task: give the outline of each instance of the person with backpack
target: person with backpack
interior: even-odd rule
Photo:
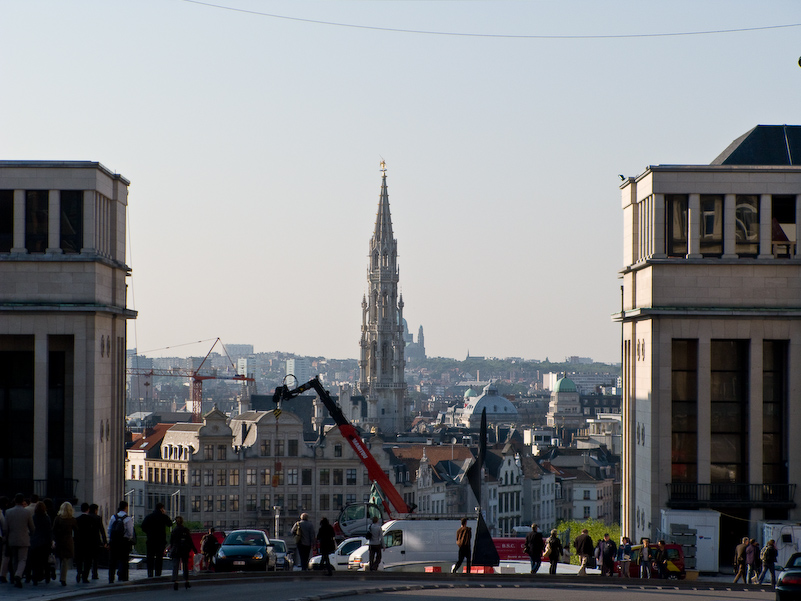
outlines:
[[[146,535],[146,564],[148,577],[160,577],[162,573],[164,551],[167,543],[167,529],[172,526],[172,521],[166,513],[164,503],[157,503],[153,512],[145,517],[141,525],[142,530]]]
[[[761,585],[768,571],[771,573],[771,585],[775,587],[776,583],[775,564],[778,556],[778,552],[775,546],[775,539],[770,539],[762,550],[760,556],[762,564],[762,569],[758,579],[758,584]]]
[[[211,570],[213,564],[213,560],[218,550],[221,545],[216,536],[214,528],[210,527],[207,533],[201,538],[201,552],[204,558],[207,570]]]
[[[128,564],[131,550],[135,541],[135,533],[133,519],[127,514],[128,502],[123,500],[119,504],[117,513],[110,519],[108,529],[109,551],[109,583],[114,583],[116,575],[122,581],[128,581]]]
[[[175,526],[172,531],[170,538],[170,556],[173,562],[172,577],[175,591],[179,589],[178,578],[179,566],[183,564],[185,587],[188,590],[191,586],[189,582],[189,558],[190,552],[198,553],[191,536],[189,529],[183,525],[183,519],[180,515],[175,517]]]

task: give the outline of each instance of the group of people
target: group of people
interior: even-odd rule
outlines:
[[[21,493],[16,495],[10,505],[7,498],[0,499],[0,553],[2,557],[0,568],[0,583],[10,583],[21,589],[23,581],[34,585],[56,579],[56,565],[60,582],[65,587],[69,571],[74,563],[76,583],[88,583],[90,575],[92,579],[98,579],[98,566],[99,552],[108,544],[97,504],[82,503],[77,517],[72,503],[64,502],[56,509],[51,499],[40,499],[35,495],[27,498]]]
[[[291,532],[294,536],[299,557],[301,570],[308,570],[311,550],[316,540],[318,542],[321,555],[321,567],[327,570],[328,576],[332,575],[334,569],[328,556],[336,550],[335,530],[327,518],[322,517],[316,534],[308,513],[302,513],[300,518],[292,527]]]
[[[734,583],[737,583],[741,578],[744,583],[761,584],[769,571],[771,578],[771,585],[776,586],[775,565],[778,555],[778,551],[775,546],[775,540],[770,539],[761,550],[756,540],[752,538],[744,537],[741,542],[735,549],[734,564],[736,571]]]
[[[601,576],[615,576],[615,561],[619,561],[620,569],[620,577],[630,577],[632,557],[632,546],[629,537],[622,537],[620,546],[616,544],[606,532],[595,546],[587,529],[583,529],[581,533],[574,541],[574,546],[580,561],[579,575],[586,575],[586,569],[589,565],[592,557],[601,566]],[[637,572],[640,578],[650,578],[655,577],[665,579],[669,578],[669,558],[665,540],[659,540],[655,549],[651,548],[651,541],[647,538],[642,538],[640,552],[635,559],[638,566]]]

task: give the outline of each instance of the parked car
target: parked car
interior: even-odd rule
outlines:
[[[276,554],[266,534],[259,530],[235,530],[228,534],[224,540],[215,557],[215,571],[274,570],[276,565]]]
[[[272,547],[276,557],[275,570],[292,570],[293,564],[292,555],[288,553],[286,542],[281,539],[269,539],[270,544]]]
[[[777,601],[784,601],[794,599],[801,599],[801,553],[794,553],[789,558],[783,570],[777,577],[777,581],[775,589]]]
[[[673,543],[668,543],[666,546],[668,558],[668,577],[672,579],[685,579],[686,575],[683,549],[680,545]],[[640,557],[642,553],[642,545],[633,545],[632,550],[631,561],[629,567],[629,576],[635,578],[639,578],[640,564]],[[654,557],[658,547],[657,543],[650,543],[651,556]],[[614,573],[619,576],[621,569],[620,562],[615,560]],[[651,571],[651,578],[659,578],[659,573],[658,568]]]
[[[367,539],[364,537],[352,537],[344,540],[329,557],[332,567],[336,570],[348,570],[348,559],[351,553],[360,547],[367,544]],[[313,570],[318,569],[322,569],[320,563],[322,559],[322,555],[316,555],[309,560],[309,568]]]

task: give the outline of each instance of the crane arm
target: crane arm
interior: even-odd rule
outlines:
[[[322,385],[316,376],[310,381],[295,388],[291,389],[284,385],[277,387],[272,400],[277,406],[281,401],[291,399],[307,391],[312,389],[316,392],[343,435],[367,469],[369,478],[377,483],[386,497],[397,513],[412,513],[415,507],[409,507],[364,443],[356,428],[350,423]]]

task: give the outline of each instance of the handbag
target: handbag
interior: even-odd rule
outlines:
[[[544,551],[544,557],[549,558],[549,560],[552,552],[550,545],[550,543],[547,543],[545,548]]]
[[[292,533],[294,534],[294,540],[296,545],[299,545],[302,539],[301,534],[301,529],[299,523],[296,522],[292,529]]]

